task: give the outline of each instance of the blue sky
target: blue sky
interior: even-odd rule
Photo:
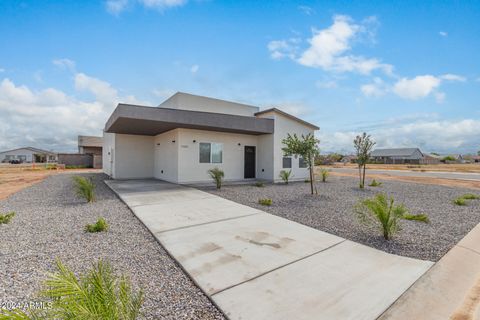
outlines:
[[[480,2],[454,1],[397,1],[321,1],[315,2],[251,1],[125,0],[95,1],[20,1],[6,0],[0,2],[0,149],[29,145],[61,151],[75,151],[77,134],[100,135],[106,120],[119,101],[157,105],[176,90],[259,105],[263,108],[275,106],[319,125],[322,151],[350,152],[353,137],[364,130],[371,133],[379,147],[419,146],[425,151],[450,152],[475,152],[480,149],[480,67],[478,57],[480,46]]]

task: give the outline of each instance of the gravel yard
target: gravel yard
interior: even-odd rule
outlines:
[[[315,196],[310,195],[310,184],[302,182],[290,183],[289,185],[279,184],[274,185],[268,184],[263,188],[250,185],[225,186],[219,191],[212,188],[203,188],[204,190],[242,204],[257,208],[282,217],[391,253],[426,260],[437,261],[475,226],[480,222],[480,200],[471,200],[467,206],[457,206],[452,203],[453,199],[466,193],[474,193],[478,190],[474,190],[392,181],[384,181],[382,186],[373,188],[368,186],[363,191],[358,188],[358,179],[347,177],[330,177],[327,183],[318,182],[317,186],[319,195]],[[397,204],[403,202],[412,214],[426,213],[430,219],[430,224],[420,222],[402,220],[401,225],[402,229],[390,241],[386,241],[377,231],[368,229],[359,223],[353,209],[358,199],[373,196],[379,192],[383,192],[394,197]],[[272,198],[273,204],[269,207],[258,204],[259,198]]]
[[[103,182],[106,177],[102,174],[82,174],[93,177],[97,186],[97,201],[89,204],[75,196],[72,186],[72,174],[59,174],[48,178],[42,182],[19,192],[0,202],[0,212],[15,211],[16,215],[10,224],[0,226],[0,301],[21,302],[35,300],[35,296],[47,271],[53,271],[55,259],[59,258],[76,272],[83,272],[100,258],[110,262],[118,272],[129,274],[135,285],[143,288],[145,293],[145,302],[142,311],[147,319],[224,319],[223,315],[183,272],[143,225]],[[105,233],[90,234],[83,231],[85,224],[94,223],[99,216],[103,216],[110,225],[110,230]]]

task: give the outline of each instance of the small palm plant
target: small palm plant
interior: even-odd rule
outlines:
[[[272,199],[266,198],[262,199],[260,199],[259,198],[258,203],[265,206],[271,206],[273,202]]]
[[[140,317],[140,310],[144,299],[143,290],[133,291],[129,278],[115,275],[110,264],[100,261],[86,274],[79,278],[70,270],[58,260],[56,261],[57,271],[51,274],[45,282],[45,289],[39,294],[51,301],[51,308],[40,311],[32,311],[31,315],[19,310],[8,311],[0,308],[0,319],[20,319],[24,320],[45,319],[111,319],[134,320]]]
[[[224,177],[224,171],[216,167],[215,168],[208,170],[208,172],[211,177],[214,181],[216,185],[216,188],[219,189],[221,188],[223,179]]]
[[[102,217],[100,217],[95,224],[87,224],[85,227],[85,232],[93,233],[107,231],[109,226],[105,219]]]
[[[13,212],[11,212],[4,214],[0,214],[0,224],[7,224],[12,220],[15,215],[15,212],[11,211]]]
[[[75,190],[78,196],[79,196],[83,198],[88,201],[86,202],[91,202],[95,201],[95,185],[91,179],[79,176],[75,176],[74,178],[73,176]]]
[[[377,182],[374,178],[371,183],[368,185],[372,187],[377,187],[382,185],[382,182]]]
[[[281,179],[286,183],[284,184],[288,184],[289,182],[289,180],[292,176],[292,170],[287,170],[289,171],[283,170],[281,170],[279,175]]]
[[[399,220],[403,218],[408,212],[408,211],[403,204],[395,206],[393,197],[387,197],[384,193],[380,193],[371,198],[363,199],[355,206],[355,210],[361,222],[379,227],[385,239],[390,240],[395,233],[400,229]]]
[[[329,170],[322,168],[320,172],[321,172],[322,182],[326,183],[324,182],[326,182],[328,177],[330,173]]]

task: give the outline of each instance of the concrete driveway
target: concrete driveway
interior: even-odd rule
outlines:
[[[190,276],[230,319],[376,319],[433,264],[429,262],[389,254],[219,197],[196,189],[155,180],[135,180],[125,181],[105,181],[132,210],[163,246],[182,266]]]

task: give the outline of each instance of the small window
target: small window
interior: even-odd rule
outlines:
[[[299,161],[299,168],[307,168],[307,163],[302,156],[301,158],[300,156]]]
[[[222,163],[223,157],[223,145],[220,143],[200,143],[199,148],[199,157],[200,163]]]
[[[210,163],[211,144],[209,143],[200,143],[199,149],[200,151],[200,163]]]
[[[281,167],[286,168],[292,168],[292,158],[288,157],[283,157],[282,162],[283,160],[283,166]]]

